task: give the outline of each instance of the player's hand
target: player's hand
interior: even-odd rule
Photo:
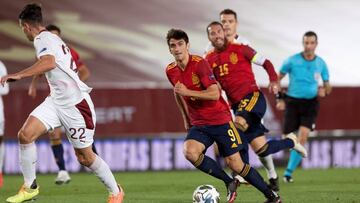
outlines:
[[[188,93],[189,89],[188,91],[188,88],[182,83],[179,82],[175,84],[174,89],[175,93],[176,93],[182,96],[189,96]]]
[[[191,124],[187,121],[184,121],[184,126],[187,132],[191,127]]]
[[[280,85],[278,81],[272,81],[271,83],[270,81],[269,88],[269,92],[274,94],[278,94],[280,91],[281,90]]]
[[[28,91],[28,95],[34,99],[37,95],[37,90],[35,85],[31,84]]]
[[[281,99],[277,101],[276,104],[276,109],[281,111],[285,110],[286,106],[285,101],[282,99]]]
[[[318,90],[318,96],[321,97],[325,97],[326,95],[326,91],[324,87],[319,87]]]
[[[240,130],[244,132],[248,129],[249,125],[248,125],[246,120],[243,117],[239,116],[235,116],[235,126],[240,129]]]
[[[6,82],[13,82],[21,79],[21,76],[16,74],[11,74],[1,77],[1,81],[0,82],[2,86],[4,86]]]

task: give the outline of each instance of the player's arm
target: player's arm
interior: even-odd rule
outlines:
[[[9,85],[7,84],[3,85],[5,86],[0,86],[0,95],[7,95],[9,92]],[[7,75],[7,71],[5,67],[5,65],[3,65],[0,61],[0,75],[1,73],[0,77]]]
[[[290,65],[290,61],[288,58],[283,64],[280,70],[278,77],[279,85],[281,84],[281,81],[286,75],[290,70],[291,66]],[[286,106],[284,99],[285,95],[286,94],[280,91],[276,95],[276,108],[279,110],[285,110]],[[280,87],[281,89],[281,86]]]
[[[35,98],[37,94],[37,85],[39,80],[42,76],[42,74],[40,75],[34,75],[32,79],[31,83],[29,87],[28,94],[30,97]]]
[[[78,68],[78,73],[80,80],[84,82],[88,80],[90,76],[90,72],[88,68],[85,64],[83,64],[79,67]]]
[[[14,81],[19,80],[26,77],[30,77],[36,75],[42,74],[46,72],[55,68],[55,57],[52,55],[44,55],[40,57],[40,58],[36,63],[29,67],[19,72],[12,74],[7,75],[1,78],[1,84],[3,85],[8,81]]]
[[[181,96],[174,92],[174,95],[176,103],[181,113],[183,118],[184,124],[185,129],[187,130],[191,127],[188,111],[187,107]]]
[[[258,53],[253,49],[249,46],[242,46],[243,49],[242,50],[246,58],[250,61],[255,64],[263,67],[266,71],[269,77],[270,82],[269,85],[269,91],[272,93],[276,94],[280,91],[280,87],[277,74],[273,65],[270,60]]]
[[[332,90],[332,88],[329,82],[329,73],[328,68],[325,62],[322,63],[323,67],[321,72],[321,76],[323,81],[323,87],[320,87],[319,90],[319,96],[323,97],[330,94]]]
[[[185,85],[179,82],[176,83],[174,87],[174,91],[182,96],[186,96],[202,100],[218,100],[220,96],[220,90],[215,79],[215,77],[211,69],[209,64],[206,60],[202,59],[197,64],[195,73],[199,77],[201,84],[205,89],[206,90],[192,90],[188,89]]]
[[[205,100],[218,100],[220,96],[220,93],[219,88],[217,85],[217,84],[210,85],[207,89],[199,91],[195,90],[191,90],[186,87],[183,83],[177,82],[179,83],[175,84],[174,91],[180,95],[183,96],[191,97],[196,99]]]
[[[332,86],[331,86],[329,81],[324,81],[324,86],[326,95],[329,95],[332,91]]]

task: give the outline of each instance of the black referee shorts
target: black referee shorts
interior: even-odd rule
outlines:
[[[283,133],[286,134],[293,132],[298,130],[300,126],[303,126],[308,128],[312,130],[314,130],[315,126],[315,122],[318,114],[319,108],[319,103],[316,97],[312,99],[299,99],[287,96],[286,97],[285,99],[286,107],[284,119],[284,126]]]

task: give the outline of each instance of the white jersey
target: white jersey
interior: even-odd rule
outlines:
[[[61,106],[66,107],[72,106],[78,104],[83,98],[82,92],[90,93],[91,88],[81,81],[75,71],[76,69],[76,65],[72,58],[70,51],[66,44],[62,40],[60,37],[47,31],[43,31],[35,37],[34,42],[34,46],[36,50],[36,54],[37,58],[46,55],[51,55],[55,57],[55,61],[56,67],[49,71],[45,72],[46,78],[50,87],[50,96],[54,103]]]
[[[4,121],[4,108],[2,96],[5,95],[7,95],[9,92],[9,87],[8,83],[5,83],[4,86],[1,86],[0,84],[0,126]],[[7,75],[7,71],[5,66],[0,60],[0,77]],[[1,128],[0,130],[1,131]],[[1,133],[0,134],[1,136]]]

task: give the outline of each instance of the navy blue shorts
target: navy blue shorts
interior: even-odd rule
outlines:
[[[189,130],[187,136],[185,140],[193,139],[205,145],[205,149],[204,153],[206,152],[207,148],[211,146],[215,142],[217,143],[220,155],[226,157],[238,152],[241,150],[247,149],[247,142],[244,143],[243,133],[240,133],[236,128],[232,121],[222,125],[212,125],[196,126],[192,126]]]
[[[244,132],[247,140],[249,143],[254,139],[257,137],[261,136],[270,131],[260,122],[265,114],[267,106],[266,104],[266,100],[263,94],[259,91],[255,91],[247,95],[239,102],[232,105],[232,109],[235,115],[243,117],[247,122],[249,126],[249,128]]]

